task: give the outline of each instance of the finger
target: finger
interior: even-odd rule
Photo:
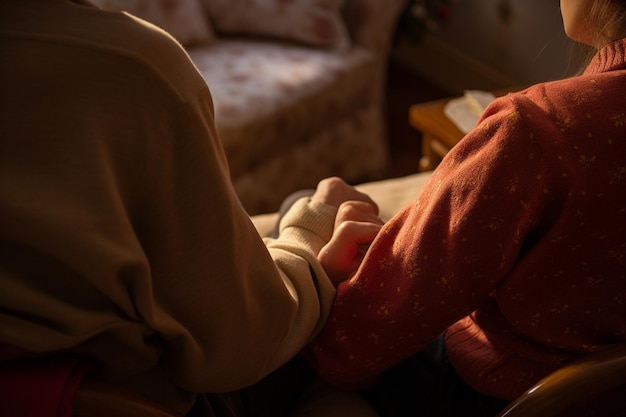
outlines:
[[[351,277],[357,270],[369,246],[380,230],[380,225],[365,223],[350,222],[343,224],[336,235],[327,246],[325,253],[334,284],[339,283]]]
[[[335,227],[338,227],[341,223],[346,221],[369,222],[382,225],[384,222],[378,215],[377,209],[370,204],[365,202],[350,200],[352,201],[345,202],[340,205],[338,209],[335,221]]]
[[[318,256],[318,259],[328,274],[335,285],[350,277],[358,268],[367,249],[378,233],[382,226],[376,223],[347,221],[341,224],[337,229],[330,241],[323,247]]]
[[[345,263],[347,259],[351,259],[359,249],[359,246],[371,243],[381,226],[371,223],[355,222],[349,221],[343,223],[337,227],[330,240],[321,250],[318,258],[323,258],[330,266],[334,266],[338,264]]]
[[[378,207],[374,201],[367,195],[357,190],[338,177],[331,177],[322,180],[319,182],[315,192],[311,198],[315,201],[317,201],[337,207],[339,207],[343,202],[351,200],[367,202],[378,210]]]
[[[377,223],[367,222],[345,221],[336,229],[337,240],[346,245],[352,244],[355,245],[370,244],[374,239],[380,230],[382,226]]]

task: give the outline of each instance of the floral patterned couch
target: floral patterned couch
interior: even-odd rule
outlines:
[[[387,62],[397,20],[407,1],[403,0],[92,0],[101,7],[128,11],[167,30],[182,43],[207,82],[213,94],[216,123],[230,167],[233,184],[245,208],[252,214],[275,211],[284,197],[294,190],[313,187],[324,177],[338,175],[350,182],[378,179],[384,173],[388,160],[384,111]]]

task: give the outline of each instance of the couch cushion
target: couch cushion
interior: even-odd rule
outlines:
[[[231,34],[240,34],[275,37],[280,39],[300,42],[312,45],[341,48],[346,49],[349,45],[349,35],[342,16],[342,10],[347,0],[203,0],[210,13],[212,20],[218,31]]]
[[[289,148],[298,146],[318,132],[328,129],[360,108],[370,107],[374,99],[371,84],[377,81],[377,66],[372,64],[373,56],[363,48],[355,47],[344,53],[312,48],[304,48],[291,44],[222,38],[210,48],[190,48],[189,53],[209,85],[214,99],[216,122],[229,162],[232,174],[234,178],[250,170],[274,154],[286,152]]]
[[[155,25],[168,32],[182,44],[187,46],[202,43],[210,43],[214,37],[213,29],[209,21],[208,16],[199,0],[90,0],[96,5],[106,10],[117,11],[125,11]]]

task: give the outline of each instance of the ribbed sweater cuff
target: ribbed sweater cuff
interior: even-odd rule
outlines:
[[[337,211],[336,207],[317,202],[313,202],[309,197],[298,199],[280,221],[280,231],[279,238],[287,238],[301,242],[306,246],[311,247],[317,254],[323,245],[329,241],[333,233],[334,223]]]

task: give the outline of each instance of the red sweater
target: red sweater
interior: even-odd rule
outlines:
[[[340,286],[328,325],[304,353],[318,373],[330,382],[354,386],[370,379],[426,346],[444,332],[448,354],[459,374],[479,392],[511,400],[548,373],[571,360],[603,346],[626,341],[626,92],[626,39],[602,49],[580,77],[540,84],[496,100],[486,111],[478,125],[444,159],[418,197],[385,226],[373,244],[356,276]]]

